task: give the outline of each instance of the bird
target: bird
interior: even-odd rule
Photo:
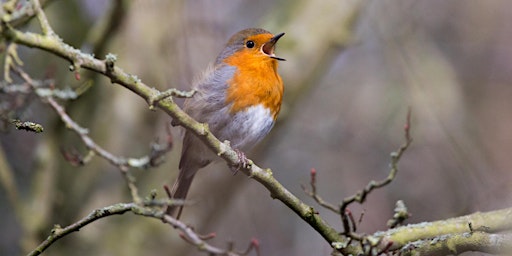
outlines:
[[[196,93],[191,97],[186,99],[183,105],[183,110],[198,122],[207,123],[210,130],[220,141],[229,141],[230,146],[237,152],[242,163],[248,160],[242,152],[249,150],[268,134],[272,128],[280,111],[284,90],[283,81],[277,71],[279,61],[286,60],[275,55],[276,43],[286,33],[273,34],[263,28],[248,28],[235,33],[229,40],[214,62],[192,86]],[[169,192],[171,199],[180,200],[185,200],[194,177],[199,170],[216,160],[218,156],[211,150],[193,133],[185,131],[177,179]],[[167,207],[167,214],[179,219],[184,205]]]

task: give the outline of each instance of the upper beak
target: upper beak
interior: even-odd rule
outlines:
[[[285,59],[277,57],[274,53],[275,45],[277,42],[285,33],[279,33],[271,38],[271,39],[262,46],[262,51],[266,54],[270,56],[271,58],[282,61],[285,61]]]

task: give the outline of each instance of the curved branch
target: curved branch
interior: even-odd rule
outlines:
[[[165,211],[152,208],[149,206],[158,206],[163,204],[159,202],[148,201],[141,205],[134,203],[120,203],[97,209],[92,212],[80,220],[70,225],[63,228],[59,225],[55,225],[47,239],[35,248],[28,256],[34,256],[39,255],[55,242],[61,238],[71,233],[79,231],[80,229],[93,222],[102,218],[110,216],[123,214],[127,212],[131,212],[137,215],[159,219],[181,231],[186,240],[196,246],[200,250],[214,254],[218,254],[232,256],[239,255],[234,252],[216,247],[204,241],[204,239],[191,228],[182,222],[173,218],[169,215],[165,215]]]
[[[219,141],[209,130],[207,125],[197,122],[187,114],[170,98],[164,98],[155,102],[155,99],[161,98],[161,92],[145,84],[137,77],[127,73],[115,65],[115,58],[108,58],[104,60],[100,60],[73,47],[65,43],[59,38],[51,34],[43,35],[30,32],[23,32],[13,28],[5,22],[1,24],[1,34],[12,42],[39,49],[52,53],[71,62],[72,66],[78,66],[104,75],[110,79],[112,83],[117,83],[137,94],[149,104],[161,109],[173,118],[174,123],[181,125],[196,135],[231,166],[240,166],[240,161],[237,152],[230,147],[229,143]],[[241,168],[242,172],[260,183],[270,191],[272,197],[281,201],[315,229],[330,244],[338,242],[343,239],[334,228],[329,225],[314,211],[312,207],[304,203],[289,191],[274,178],[270,169],[265,170],[255,164],[251,164],[245,168]]]
[[[70,225],[63,228],[59,225],[55,225],[47,239],[39,245],[31,252],[26,255],[30,256],[34,256],[39,255],[51,245],[58,240],[63,237],[73,232],[79,231],[83,227],[94,221],[108,216],[122,214],[126,212],[131,211],[131,204],[117,204],[114,205],[95,210],[88,215],[84,218]]]
[[[227,142],[221,142],[210,132],[207,125],[199,123],[186,114],[170,97],[163,96],[161,92],[145,84],[135,76],[127,73],[115,65],[115,56],[108,54],[106,60],[101,60],[80,51],[65,43],[47,28],[43,35],[29,32],[23,32],[14,28],[2,17],[0,25],[0,35],[12,42],[39,49],[52,53],[71,62],[72,66],[85,68],[104,75],[110,79],[112,83],[117,83],[137,94],[147,102],[150,107],[154,106],[161,109],[173,118],[174,123],[181,125],[196,135],[231,166],[240,166],[240,162],[237,152],[232,149]],[[485,234],[512,230],[512,208],[486,213],[477,213],[461,217],[440,221],[411,225],[376,233],[371,236],[366,237],[371,246],[375,245],[388,251],[395,251],[409,244],[426,240],[433,241],[445,235],[462,236],[469,233],[474,239],[481,237],[483,242],[485,238],[493,239],[502,238],[498,241],[509,241],[507,236],[493,236]],[[267,188],[273,198],[280,200],[316,230],[330,245],[346,254],[359,254],[364,253],[359,245],[345,247],[346,241],[334,228],[329,225],[316,213],[312,207],[304,203],[284,187],[274,178],[270,169],[263,169],[252,163],[240,171],[257,181]],[[113,206],[106,211],[95,211],[79,222],[65,228],[56,227],[48,239],[35,250],[36,255],[55,241],[66,234],[76,231],[96,219],[115,214],[121,214],[128,211],[141,215],[162,219],[181,230],[187,235],[189,231],[182,230],[179,222],[157,210],[133,204],[120,204]],[[200,248],[208,247],[200,238],[196,246]],[[37,16],[40,21],[46,18],[40,8]],[[382,184],[387,184],[393,179],[388,177]],[[399,160],[401,152],[392,157]],[[448,248],[451,244],[446,244],[442,248]],[[472,241],[468,239],[461,242]]]

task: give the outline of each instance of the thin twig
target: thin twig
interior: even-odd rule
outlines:
[[[6,40],[27,46],[41,49],[49,52],[68,60],[72,63],[79,63],[82,68],[85,68],[104,75],[110,79],[112,83],[116,83],[132,91],[147,101],[159,93],[159,91],[145,84],[135,76],[127,73],[117,66],[111,61],[109,66],[105,60],[100,60],[73,47],[56,38],[29,32],[23,32],[13,28],[7,24],[1,24],[2,28],[0,31]],[[273,197],[279,200],[291,209],[306,222],[310,225],[330,244],[342,240],[340,234],[322,218],[317,214],[314,213],[311,207],[303,202],[276,180],[269,169],[263,169],[255,164],[245,168],[240,171],[257,181],[268,189]],[[174,121],[187,129],[197,136],[207,145],[231,166],[236,166],[240,164],[240,161],[235,150],[225,143],[220,141],[211,133],[206,125],[199,123],[187,114],[174,102],[170,100],[160,100],[154,104],[173,118]]]
[[[398,200],[395,205],[394,213],[393,217],[389,220],[387,222],[387,226],[390,228],[394,228],[400,226],[405,220],[411,216],[405,204],[402,200]]]
[[[62,121],[66,124],[66,127],[70,129],[76,133],[80,138],[87,148],[95,152],[103,158],[107,160],[112,164],[116,166],[120,169],[122,174],[126,181],[131,193],[132,197],[135,202],[139,202],[141,200],[135,185],[135,179],[128,170],[128,161],[124,158],[116,156],[104,149],[93,141],[91,137],[88,134],[88,130],[82,127],[75,122],[65,111],[63,107],[59,104],[51,97],[47,97],[46,100],[49,104],[56,112],[60,117]]]
[[[307,188],[303,185],[301,185],[301,187],[305,193],[311,197],[321,206],[337,214],[339,214],[339,207],[336,206],[324,200],[317,194],[316,183],[316,176],[317,172],[316,169],[312,168],[310,172],[310,181],[311,191],[307,190]]]
[[[189,98],[193,96],[196,92],[196,90],[184,91],[177,90],[176,88],[171,88],[167,90],[156,94],[155,94],[151,97],[148,100],[149,107],[150,109],[154,109],[155,103],[159,103],[158,102],[167,98],[173,97],[184,98]]]
[[[199,250],[207,252],[211,254],[235,256],[237,253],[216,247],[206,242],[191,227],[168,215],[165,215],[164,211],[152,208],[149,206],[155,205],[150,201],[146,201],[141,204],[133,203],[121,203],[97,209],[78,221],[66,227],[55,225],[48,237],[32,251],[27,256],[34,256],[39,255],[55,242],[61,238],[74,232],[78,231],[82,228],[91,223],[102,218],[110,216],[123,214],[127,212],[131,212],[137,215],[163,220],[164,222],[169,224],[176,229],[180,230],[191,244],[195,245]]]
[[[260,245],[258,240],[254,238],[253,238],[250,243],[248,247],[245,251],[241,252],[240,252],[237,254],[243,255],[247,255],[252,251],[254,250],[255,251],[257,256],[260,256]]]
[[[75,132],[81,139],[87,148],[104,158],[114,165],[118,166],[121,171],[132,194],[133,199],[135,203],[127,205],[120,204],[96,210],[83,219],[69,226],[62,228],[59,226],[55,226],[50,236],[29,255],[38,255],[47,248],[54,242],[64,236],[81,228],[97,219],[116,214],[123,214],[124,212],[131,211],[136,214],[151,217],[158,218],[178,229],[182,232],[186,241],[194,245],[199,249],[213,254],[232,255],[239,255],[236,253],[215,247],[205,243],[205,240],[210,239],[212,236],[204,237],[194,232],[193,229],[169,216],[165,215],[163,211],[157,212],[151,209],[141,207],[137,204],[142,201],[138,195],[137,189],[134,178],[128,170],[130,159],[115,156],[94,142],[88,135],[88,130],[79,125],[66,113],[64,109],[52,96],[43,98],[55,111],[68,128]],[[30,85],[33,87],[36,82],[20,68],[16,68],[17,73]],[[162,149],[157,147],[153,150],[153,154],[159,156],[162,151],[168,150],[168,147],[172,146],[172,138],[169,133],[167,139],[167,147]],[[185,202],[180,201],[171,200],[164,205],[180,205]]]
[[[127,160],[124,158],[115,156],[97,144],[89,137],[88,133],[89,133],[88,129],[84,128],[79,125],[67,114],[62,106],[52,97],[48,97],[46,100],[50,106],[54,109],[66,126],[68,128],[75,132],[79,136],[86,146],[89,149],[94,151],[112,164],[121,167],[127,165]]]
[[[36,13],[36,16],[40,24],[43,35],[54,37],[56,35],[53,30],[49,23],[49,22],[41,7],[39,0],[31,0],[32,4]]]
[[[119,84],[139,95],[147,101],[158,92],[157,91],[143,83],[137,78],[114,66],[108,69],[106,63],[69,46],[56,38],[13,29],[10,25],[2,22],[0,32],[6,40],[22,44],[26,46],[39,48],[54,54],[86,68],[105,75],[110,78],[112,82]],[[340,250],[345,248],[344,253],[359,254],[363,251],[358,248],[353,250],[341,243],[339,234],[305,204],[287,190],[278,182],[274,179],[271,170],[264,170],[254,164],[250,169],[241,170],[262,184],[271,192],[272,197],[279,199],[319,232],[333,247]],[[155,105],[177,120],[183,126],[196,135],[201,136],[201,140],[230,164],[235,165],[239,163],[235,153],[229,146],[215,138],[209,131],[207,127],[196,122],[187,115],[173,102],[163,100],[156,103]],[[446,234],[452,234],[459,231],[447,223],[467,228],[468,224],[467,215],[459,225],[452,220],[444,220],[439,223],[433,222],[427,225],[423,223],[414,228],[410,226],[389,231],[382,241],[388,246],[389,240],[393,241],[390,251],[404,245],[404,242],[415,241],[424,237],[433,237],[429,234],[418,232],[423,230],[433,232],[438,235],[443,233],[438,229],[446,229]],[[492,214],[499,216],[498,221],[478,213],[474,214],[475,219],[470,221],[474,226],[470,233],[474,235],[479,229],[502,231],[510,228],[510,209],[505,212],[497,211]],[[392,155],[392,172],[394,168],[396,175],[396,165],[406,146]],[[406,141],[410,140],[408,133],[409,125],[406,125]],[[406,237],[405,241],[397,241],[401,237]],[[38,15],[44,15],[42,11],[38,11]],[[362,200],[366,197],[361,196]]]
[[[146,156],[139,159],[119,157],[114,155],[97,144],[88,134],[89,133],[87,129],[82,127],[78,124],[66,113],[64,108],[51,96],[43,96],[39,94],[37,95],[51,106],[65,124],[67,128],[75,132],[86,146],[89,150],[100,156],[119,168],[126,182],[134,201],[136,202],[140,202],[140,197],[138,194],[138,190],[135,184],[135,179],[132,174],[128,171],[129,167],[144,168],[157,165],[159,161],[155,158],[159,158],[165,153],[172,149],[172,138],[168,137],[166,146],[162,148],[154,146],[151,156]],[[29,85],[35,90],[37,90],[37,82],[30,77],[27,73],[17,66],[13,66],[12,69]],[[64,154],[69,159],[73,154]]]
[[[28,1],[8,0],[10,1],[1,1],[6,3],[1,5],[4,9],[9,15],[5,15],[4,19],[1,19],[14,27],[19,27],[25,24],[32,19],[35,15],[33,4]],[[41,0],[39,2],[42,9],[51,2],[55,0]]]
[[[388,175],[385,179],[378,181],[373,180],[369,182],[367,186],[362,190],[355,194],[344,199],[340,205],[339,210],[342,222],[344,229],[344,234],[350,235],[351,231],[349,222],[350,221],[346,213],[347,207],[354,202],[363,203],[369,193],[370,193],[375,189],[383,187],[390,183],[395,178],[398,171],[398,163],[400,159],[403,154],[408,148],[412,142],[412,138],[410,134],[411,122],[411,110],[409,107],[406,118],[406,122],[404,126],[404,134],[405,142],[399,147],[397,151],[391,153],[390,171]]]

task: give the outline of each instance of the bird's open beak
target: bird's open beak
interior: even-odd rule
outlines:
[[[269,41],[264,44],[263,43],[262,49],[263,53],[267,54],[269,56],[274,59],[281,61],[285,61],[285,59],[277,57],[274,53],[275,45],[277,42],[285,33],[279,33],[271,38]]]

